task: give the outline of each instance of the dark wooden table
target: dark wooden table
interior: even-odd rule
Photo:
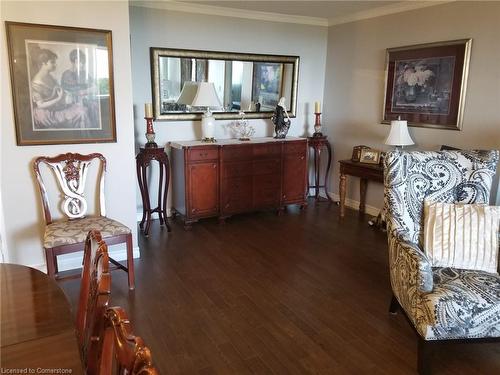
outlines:
[[[151,214],[157,212],[161,225],[165,224],[169,233],[171,229],[167,221],[167,212],[166,208],[169,180],[169,159],[163,148],[153,147],[141,148],[136,158],[137,176],[142,198],[143,208],[143,214],[142,219],[139,225],[146,235],[148,235],[151,223]],[[147,169],[153,160],[157,161],[159,165],[159,178],[158,195],[157,208],[151,209],[147,177]]]
[[[357,162],[350,160],[339,160],[340,168],[340,182],[339,186],[340,200],[340,216],[344,218],[345,210],[346,180],[347,175],[355,176],[360,178],[360,197],[359,212],[364,214],[365,210],[366,192],[369,179],[370,180],[383,183],[383,166],[378,164],[372,164]]]
[[[313,149],[314,155],[314,171],[315,185],[308,185],[308,193],[310,188],[316,189],[315,190],[314,198],[318,201],[320,201],[320,195],[319,197],[320,188],[323,188],[327,199],[327,201],[333,202],[330,197],[328,193],[326,184],[331,164],[332,156],[332,152],[330,144],[326,136],[315,136],[311,137],[308,137],[308,145]],[[322,151],[325,148],[327,152],[327,165],[323,181],[323,184],[320,184],[320,168]]]
[[[52,278],[38,270],[25,266],[10,264],[0,264],[1,318],[0,344],[1,348],[0,365],[1,369],[27,369],[28,373],[37,373],[37,369],[71,369],[71,375],[83,373],[77,341],[74,321],[69,302],[63,292]]]

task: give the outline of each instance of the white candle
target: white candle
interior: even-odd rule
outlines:
[[[321,113],[321,106],[319,101],[316,101],[315,104],[315,113]]]
[[[145,117],[148,118],[152,118],[153,116],[153,112],[152,103],[145,103]]]

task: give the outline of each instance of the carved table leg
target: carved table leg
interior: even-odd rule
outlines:
[[[321,151],[320,147],[314,147],[314,152],[315,172],[315,199],[318,200],[319,194],[319,187],[320,179],[319,181],[320,173],[320,169]]]
[[[165,187],[163,193],[163,206],[162,208],[164,220],[168,232],[170,232],[171,228],[168,222],[167,215],[167,201],[169,182],[170,177],[169,175],[168,160],[167,158],[167,163],[164,164],[165,172]]]
[[[365,213],[365,209],[366,195],[368,180],[364,178],[361,178],[360,181],[360,197],[359,212],[361,213]]]
[[[148,235],[151,224],[151,213],[150,200],[148,188],[147,174],[147,169],[144,165],[142,168],[142,175],[144,190],[145,198],[143,201],[143,205],[145,205],[146,215],[146,221],[145,219],[146,226],[144,230],[144,234],[147,236]]]
[[[329,142],[325,142],[326,148],[327,148],[328,156],[327,166],[326,168],[324,180],[324,186],[325,194],[328,200],[333,203],[333,201],[328,193],[327,188],[327,184],[329,172],[331,166],[332,152],[331,147]]]
[[[144,204],[145,200],[144,190],[144,186],[142,178],[142,171],[141,169],[142,167],[139,161],[137,159],[136,166],[138,182],[140,188],[141,196],[143,204],[143,210],[142,217],[141,221],[139,225],[140,229],[143,229],[144,222],[146,217],[146,208]]]
[[[346,184],[346,175],[341,173],[340,178],[339,188],[340,200],[340,217],[344,217],[345,213],[345,204]]]
[[[164,164],[162,161],[158,161],[159,167],[159,179],[158,192],[157,203],[160,226],[164,223],[165,214],[162,210],[162,203],[163,191],[162,186],[163,188],[164,172]]]

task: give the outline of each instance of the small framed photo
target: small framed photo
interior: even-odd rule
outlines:
[[[455,130],[460,130],[462,126],[472,40],[464,39],[387,49],[386,68],[386,84],[383,123],[388,123],[392,120],[407,120],[409,126]]]
[[[360,162],[362,163],[375,164],[379,164],[380,160],[381,152],[377,150],[369,149],[362,149],[361,151],[360,158]]]
[[[369,146],[359,145],[358,146],[354,146],[353,148],[351,160],[356,162],[360,162],[361,152],[363,149],[369,149]]]
[[[116,142],[116,132],[113,83],[112,42],[111,31],[70,27],[11,22],[6,22],[7,39],[17,144],[21,146],[30,145],[111,142]]]

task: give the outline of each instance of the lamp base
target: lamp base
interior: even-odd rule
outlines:
[[[202,139],[203,142],[209,142],[213,143],[215,140],[215,119],[212,114],[208,109],[203,115],[201,123]]]

